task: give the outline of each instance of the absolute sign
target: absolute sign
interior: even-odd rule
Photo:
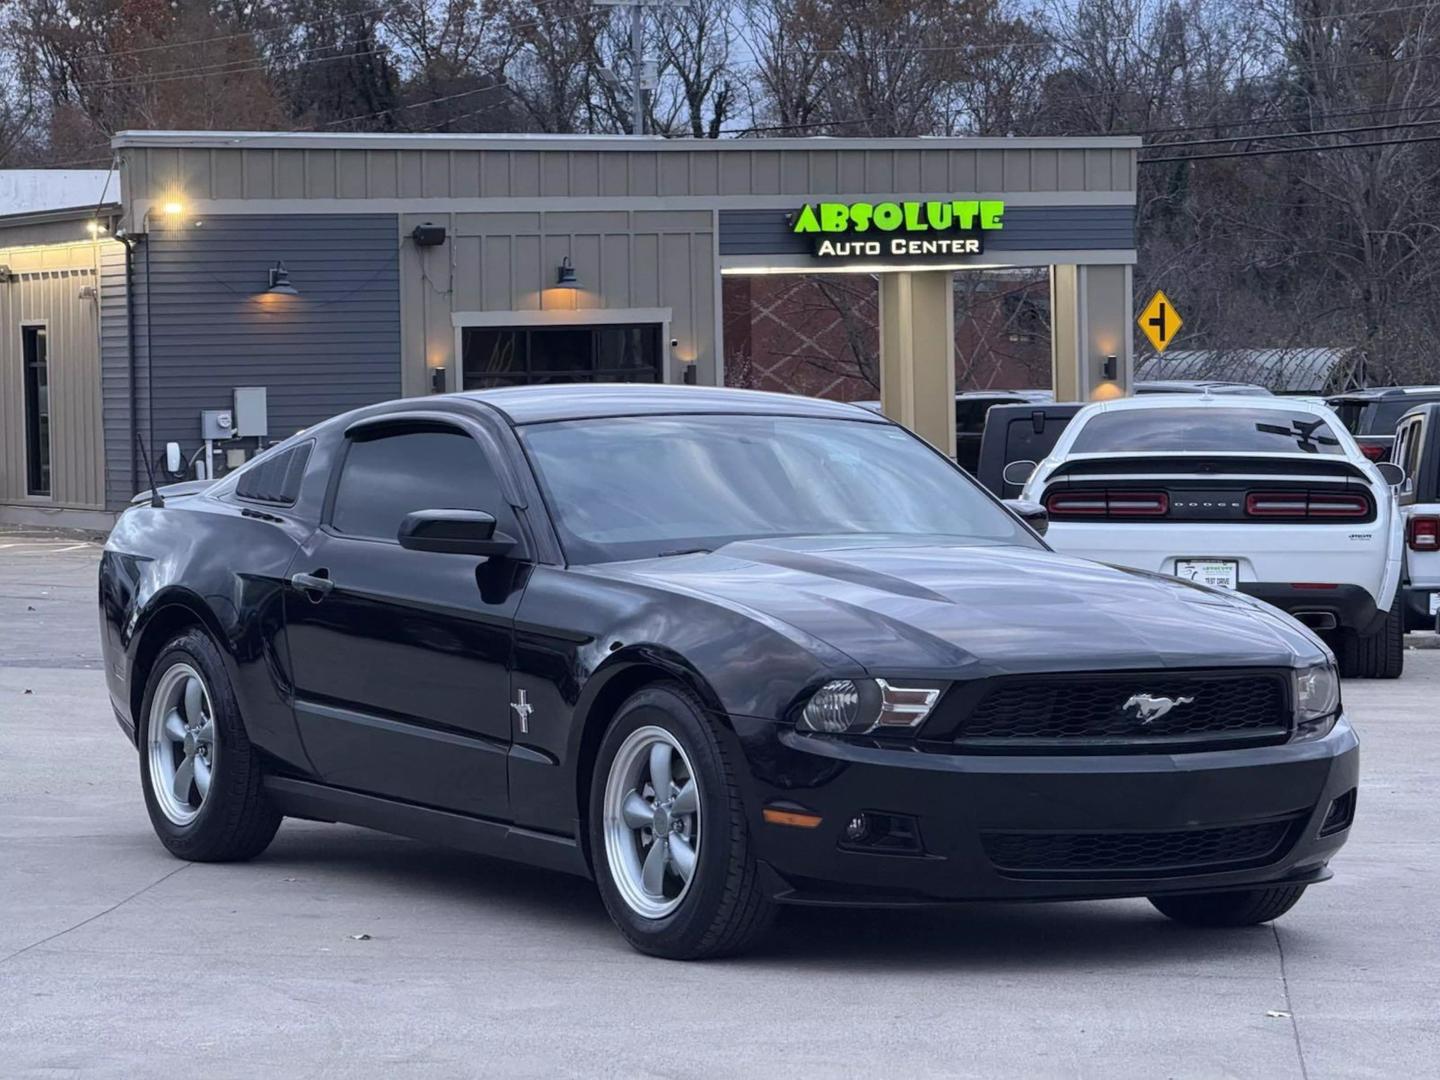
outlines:
[[[810,236],[815,257],[840,260],[861,259],[949,260],[983,253],[983,231],[1002,229],[1005,204],[997,200],[936,200],[920,202],[844,203],[826,202],[805,205],[791,220],[793,233]]]

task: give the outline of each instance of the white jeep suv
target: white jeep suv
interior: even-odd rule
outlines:
[[[1076,414],[1051,452],[1028,476],[1021,498],[1044,505],[1050,519],[1046,540],[1059,550],[1104,562],[1173,575],[1213,587],[1240,590],[1284,610],[1329,640],[1346,675],[1394,678],[1402,671],[1404,621],[1399,592],[1403,558],[1403,526],[1389,476],[1367,459],[1327,405],[1279,397],[1178,395],[1126,399],[1089,405]],[[1030,463],[1007,466],[1008,479],[1016,480]]]

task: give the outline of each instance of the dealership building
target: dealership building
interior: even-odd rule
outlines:
[[[1053,384],[1061,400],[1123,395],[1132,379],[1131,306],[1138,138],[667,140],[653,137],[123,132],[113,140],[118,166],[81,203],[57,185],[47,205],[0,206],[0,521],[104,526],[146,484],[137,442],[162,466],[167,443],[179,443],[182,472],[237,463],[257,448],[335,413],[388,398],[533,382],[635,381],[726,385],[721,283],[733,275],[861,273],[878,281],[881,394],[886,412],[954,452],[954,275],[983,268],[1049,269]]]

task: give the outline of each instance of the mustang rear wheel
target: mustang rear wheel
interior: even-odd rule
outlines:
[[[258,759],[245,734],[220,652],[204,633],[192,629],[169,642],[150,671],[139,719],[141,780],[147,809],[157,836],[173,855],[195,861],[230,861],[250,858],[266,849],[282,819],[262,788]]]
[[[774,905],[761,888],[746,821],[728,757],[695,697],[678,684],[661,684],[640,691],[623,704],[600,746],[592,782],[589,815],[590,847],[600,893],[612,918],[634,948],[652,955],[676,959],[697,959],[740,952],[768,928]]]
[[[1305,885],[1170,896],[1156,896],[1149,898],[1152,905],[1169,918],[1186,924],[1208,927],[1238,927],[1260,924],[1277,918],[1294,906],[1305,892]]]

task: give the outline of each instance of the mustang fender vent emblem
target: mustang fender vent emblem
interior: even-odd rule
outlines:
[[[1194,697],[1181,697],[1173,698],[1142,693],[1133,695],[1122,705],[1122,711],[1135,710],[1135,717],[1143,725],[1147,725],[1152,721],[1163,717],[1179,706],[1193,703]]]

